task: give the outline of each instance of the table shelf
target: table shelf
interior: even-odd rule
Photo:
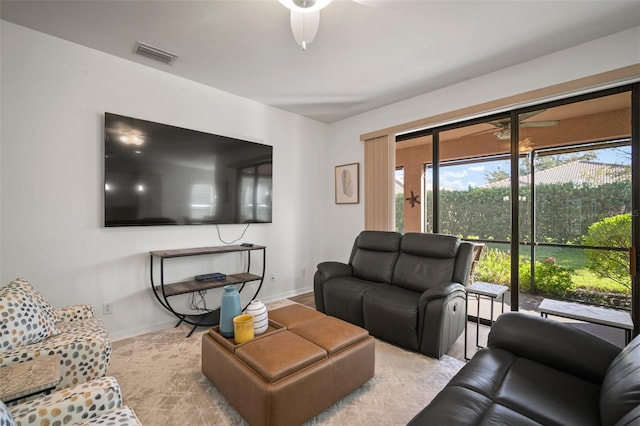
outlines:
[[[204,281],[191,280],[164,285],[164,295],[168,297],[182,294],[223,287],[227,285],[242,284],[242,283],[262,280],[261,276],[249,273],[230,274],[226,279],[211,281],[202,282]],[[162,286],[155,286],[156,292],[162,294]]]
[[[193,293],[223,287],[227,285],[241,285],[240,292],[245,288],[245,284],[253,282],[260,282],[250,302],[254,300],[261,289],[264,280],[266,264],[266,247],[258,245],[229,245],[223,246],[201,247],[150,251],[150,280],[153,293],[162,306],[176,316],[179,320],[178,325],[183,322],[194,326],[187,337],[191,335],[198,326],[214,326],[219,324],[220,308],[212,309],[197,313],[191,312],[187,313],[181,312],[173,307],[170,301],[171,297],[179,295]],[[198,256],[223,254],[224,253],[238,253],[246,255],[247,263],[247,268],[245,272],[229,274],[222,280],[207,281],[189,280],[172,283],[165,283],[164,275],[165,261],[175,259]],[[258,254],[262,253],[262,270],[259,275],[251,272],[251,258],[254,253]],[[159,285],[154,280],[154,263],[159,263]]]

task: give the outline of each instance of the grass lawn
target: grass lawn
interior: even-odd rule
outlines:
[[[539,262],[551,257],[555,260],[556,265],[573,270],[571,275],[573,284],[572,289],[575,290],[579,289],[594,292],[619,293],[630,295],[631,287],[616,282],[607,278],[600,278],[586,268],[586,258],[584,249],[565,247],[536,247],[536,257]],[[508,285],[510,279],[509,266],[509,255],[499,256],[500,257],[490,256],[485,259],[491,264],[482,265],[482,260],[479,270],[478,280],[500,283]],[[509,244],[489,243],[484,255],[486,256],[488,250],[499,250],[503,252],[509,252]],[[521,246],[521,256],[530,260],[530,246]]]
[[[574,270],[572,274],[573,288],[577,289],[581,288],[586,290],[615,293],[625,293],[630,295],[631,290],[630,283],[628,287],[607,278],[599,278],[592,272],[585,268],[586,269],[580,269]]]

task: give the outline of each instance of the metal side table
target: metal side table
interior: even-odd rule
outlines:
[[[469,295],[471,294],[475,296],[477,300],[476,325],[476,348],[482,348],[479,344],[480,314],[480,299],[483,298],[489,299],[491,303],[490,314],[490,328],[494,321],[494,301],[499,297],[501,297],[501,312],[504,313],[504,294],[508,291],[509,287],[501,285],[484,282],[476,282],[466,288],[466,297],[467,313],[468,311]],[[465,360],[470,360],[467,356],[468,313],[465,322],[465,339],[464,352]]]

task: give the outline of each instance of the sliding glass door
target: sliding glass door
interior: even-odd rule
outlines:
[[[476,280],[510,286],[511,241],[510,206],[510,150],[509,141],[496,138],[493,134],[496,122],[507,119],[508,115],[458,126],[443,129],[437,133],[439,141],[437,176],[439,190],[437,202],[438,210],[438,232],[456,235],[464,239],[484,245],[483,252],[483,259],[476,271]]]
[[[561,299],[629,310],[635,305],[636,318],[640,309],[640,298],[633,299],[635,268],[629,257],[640,238],[637,210],[640,205],[640,153],[637,148],[640,131],[640,100],[633,101],[632,88],[640,99],[640,85],[630,86],[543,104],[463,122],[436,127],[398,136],[396,149],[397,167],[403,170],[403,193],[395,197],[401,210],[404,232],[434,232],[451,234],[485,245],[483,257],[477,270],[476,279],[510,286],[512,308],[535,312],[542,298]]]
[[[631,281],[629,252],[632,242],[631,92],[626,92],[578,101],[519,114],[519,128],[518,137],[522,151],[519,164],[520,217],[520,276],[521,306],[529,301],[539,302],[540,298],[568,300],[627,310],[631,310]]]

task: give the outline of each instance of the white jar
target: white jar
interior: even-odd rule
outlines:
[[[245,310],[246,314],[253,315],[254,334],[257,335],[264,333],[268,328],[268,315],[266,306],[258,300],[254,300],[249,304]]]

